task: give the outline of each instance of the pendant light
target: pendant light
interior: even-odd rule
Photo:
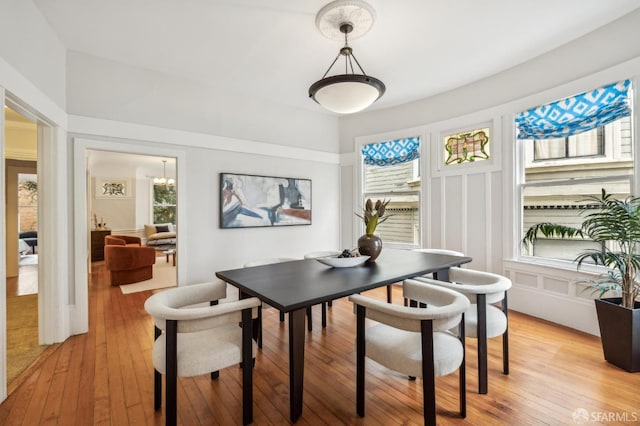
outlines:
[[[171,186],[175,184],[175,180],[171,178],[167,178],[166,171],[166,166],[167,160],[162,160],[163,164],[163,177],[159,178],[154,178],[152,182],[156,185],[162,185],[167,186],[167,185]]]
[[[343,0],[337,0],[323,7],[316,16],[316,25],[322,34],[331,39],[344,38],[344,45],[321,79],[310,86],[309,91],[309,97],[325,108],[333,112],[344,114],[359,112],[367,108],[383,95],[386,89],[382,81],[374,77],[367,75],[353,53],[353,49],[348,45],[348,37],[351,33],[351,39],[359,38],[370,30],[375,19],[375,11],[370,5],[363,1]],[[326,77],[341,56],[344,57],[344,73]],[[356,66],[360,73],[356,73]]]

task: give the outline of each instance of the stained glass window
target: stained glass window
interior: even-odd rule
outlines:
[[[466,162],[474,162],[480,160],[485,160],[489,159],[489,152],[490,128],[483,128],[481,129],[472,130],[444,136],[445,161],[445,165],[459,164]]]

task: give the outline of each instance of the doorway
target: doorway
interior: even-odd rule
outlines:
[[[177,284],[176,247],[177,226],[176,221],[177,198],[176,183],[176,158],[89,149],[86,154],[87,204],[86,215],[89,219],[87,231],[90,235],[90,247],[89,280],[92,285],[110,280],[112,285],[118,286],[124,294],[173,286]],[[113,249],[109,254],[105,247],[106,236],[115,237],[134,237],[126,242],[136,244],[136,237],[142,247],[152,247],[144,250],[156,255],[154,264],[148,265],[134,254],[141,251],[136,247],[119,250],[117,257]],[[161,235],[148,229],[156,227],[167,228],[163,234],[174,234],[161,240],[151,239],[152,235]],[[122,256],[130,256],[145,264],[136,265],[127,261],[126,266],[119,264]],[[137,276],[133,282],[128,282],[128,277],[139,274],[142,269],[148,270],[143,279]]]
[[[114,153],[137,154],[144,156],[160,158],[173,158],[176,162],[176,182],[177,194],[176,223],[179,229],[176,238],[176,247],[180,252],[176,259],[177,283],[186,282],[186,269],[181,267],[181,259],[187,258],[186,236],[188,235],[188,224],[181,219],[186,217],[186,209],[184,203],[180,203],[180,194],[185,192],[187,185],[185,169],[186,153],[182,150],[167,144],[150,143],[137,140],[128,140],[124,142],[92,137],[84,137],[78,136],[73,138],[73,168],[74,172],[73,211],[74,221],[73,225],[74,271],[75,282],[71,293],[75,304],[70,320],[74,334],[87,332],[89,328],[89,311],[88,296],[89,274],[91,270],[90,255],[90,232],[91,226],[89,190],[90,179],[87,158],[90,151],[97,151],[107,153]]]
[[[21,373],[43,353],[48,346],[40,344],[38,299],[40,275],[38,263],[38,149],[38,135],[37,124],[13,109],[5,107],[5,146],[4,151],[6,175],[5,189],[6,195],[5,213],[6,229],[5,254],[6,270],[6,321],[7,363],[6,377],[10,389],[15,386],[11,383],[18,379]]]

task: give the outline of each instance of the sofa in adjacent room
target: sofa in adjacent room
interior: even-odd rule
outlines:
[[[166,223],[162,224],[144,225],[146,245],[151,247],[155,246],[176,245],[176,234],[174,225],[170,223]]]
[[[135,283],[153,278],[153,268],[156,258],[156,250],[151,247],[145,247],[141,245],[141,239],[138,237],[111,235],[105,237],[105,244],[104,251],[106,268],[110,273],[110,277],[111,285],[117,285]]]
[[[19,239],[23,240],[30,248],[32,253],[35,254],[37,253],[38,238],[37,231],[33,230],[34,231],[24,231],[19,233]]]

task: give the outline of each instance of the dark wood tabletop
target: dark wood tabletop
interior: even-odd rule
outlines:
[[[409,278],[470,262],[472,258],[385,248],[375,263],[347,268],[333,268],[312,259],[293,261],[240,269],[221,271],[216,273],[217,277],[235,286],[248,295],[258,297],[265,302],[283,312],[288,312],[393,283]]]
[[[313,305],[397,282],[409,278],[429,273],[437,274],[438,279],[447,281],[449,268],[470,262],[472,258],[385,248],[374,263],[348,268],[333,268],[320,263],[314,259],[302,260],[217,272],[217,277],[239,288],[242,297],[255,296],[289,316],[289,365],[290,387],[290,420],[295,423],[302,414],[303,402],[305,327],[305,311]]]

